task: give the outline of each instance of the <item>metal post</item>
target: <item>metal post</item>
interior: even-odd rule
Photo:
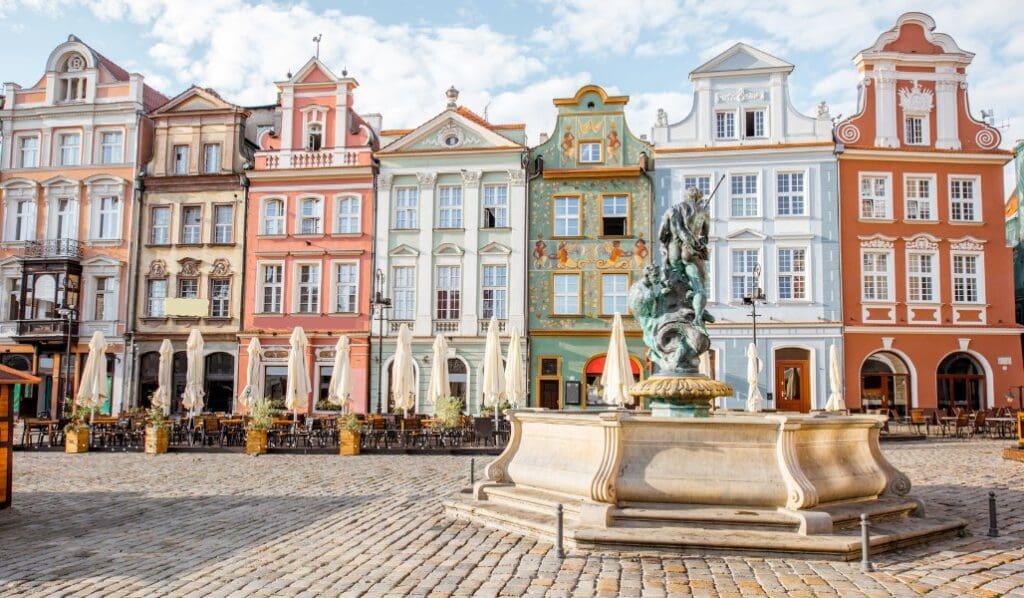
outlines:
[[[861,569],[862,572],[870,572],[875,570],[870,560],[870,544],[869,519],[867,514],[862,513],[860,518],[861,524],[861,546],[862,550]]]
[[[999,535],[997,524],[997,518],[995,492],[990,490],[988,504],[989,508],[989,525],[988,536],[993,537],[998,537]]]
[[[378,304],[378,328],[377,333],[378,341],[377,364],[377,376],[378,380],[377,397],[377,410],[378,414],[383,414],[382,391],[383,382],[382,373],[383,349],[383,306]]]
[[[475,486],[475,458],[471,458],[470,477],[470,484],[471,488]]]
[[[555,556],[560,559],[563,559],[565,555],[563,545],[563,527],[564,511],[562,503],[558,503],[556,509],[556,537]]]

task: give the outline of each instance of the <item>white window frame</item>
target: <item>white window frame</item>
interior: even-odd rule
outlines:
[[[231,318],[232,279],[227,277],[211,277],[208,282],[209,302],[209,317],[217,319],[226,319]],[[214,284],[222,282],[226,284],[226,294],[222,297],[218,297],[214,290]],[[221,300],[224,305],[224,313],[219,315],[215,313],[215,308]]]
[[[608,236],[613,237],[626,236],[630,236],[630,219],[631,197],[630,193],[603,193],[598,195],[601,203],[601,227],[600,236]],[[620,235],[610,235],[605,232],[605,219],[608,218],[624,219],[623,233]],[[618,210],[618,205],[612,205],[612,210],[609,212],[609,206],[607,202],[608,199],[616,200],[620,199],[625,200],[620,214]]]
[[[985,274],[984,253],[975,251],[958,251],[950,251],[950,278],[951,292],[950,297],[953,305],[965,305],[976,306],[985,304]],[[976,280],[977,292],[977,297],[975,301],[957,300],[957,296],[956,287],[958,278],[967,278]],[[958,257],[971,257],[975,259],[976,272],[972,275],[956,274],[956,262]]]
[[[212,241],[215,244],[230,244],[234,243],[234,231],[235,205],[227,203],[215,203],[211,206],[213,234]],[[229,210],[229,217],[226,223],[218,222],[218,212],[223,209]],[[220,238],[220,231],[227,230],[226,240]]]
[[[892,249],[872,249],[862,248],[858,266],[861,289],[861,301],[865,303],[880,304],[890,304],[895,303],[894,272],[895,272],[895,251]],[[873,297],[868,297],[866,279],[869,275],[875,277],[883,275],[886,285],[887,295],[885,298]],[[864,259],[867,254],[876,255],[886,255],[886,269],[883,273],[873,270],[870,274],[865,271],[864,266]]]
[[[747,287],[746,280],[750,279],[752,283],[751,288],[763,288],[761,279],[753,275],[753,265],[748,271],[745,262],[743,265],[743,270],[738,270],[737,252],[753,252],[755,256],[754,265],[762,264],[761,272],[761,276],[764,277],[764,267],[762,262],[763,251],[761,247],[751,246],[729,246],[729,261],[730,265],[729,280],[729,303],[741,303],[744,297],[748,295],[750,291]],[[740,276],[744,279],[743,286],[743,293],[737,296],[737,280]]]
[[[582,236],[582,215],[581,211],[582,197],[579,195],[555,195],[552,199],[553,220],[552,225],[552,238],[570,238]],[[565,214],[559,214],[559,201],[565,201]],[[559,223],[564,223],[565,230],[561,234],[559,231]],[[570,223],[575,223],[575,231],[570,230]],[[571,205],[575,205],[574,213],[568,209]]]
[[[711,174],[687,174],[683,176],[682,182],[683,196],[687,193],[690,188],[695,188],[701,191],[703,197],[707,198],[711,191],[711,182],[713,178]]]
[[[45,193],[48,197],[46,230],[45,234],[47,239],[79,239],[79,233],[78,222],[80,210],[76,189],[61,185],[48,188]],[[63,215],[65,221],[61,223],[64,230],[62,234],[58,234],[58,224]],[[68,204],[66,210],[62,211],[59,208],[61,200],[67,200]]]
[[[768,136],[768,111],[767,107],[761,106],[755,106],[753,107],[745,107],[740,111],[743,117],[742,122],[743,132],[743,139],[766,139]],[[747,135],[746,125],[747,113],[754,113],[754,126],[755,132],[751,135]],[[760,134],[757,133],[757,114],[761,115],[760,129]]]
[[[584,164],[598,164],[603,162],[603,145],[602,141],[586,140],[580,142],[578,150],[579,159],[579,163]],[[596,158],[593,154],[596,147]]]
[[[858,177],[858,220],[892,221],[893,217],[893,191],[892,184],[893,180],[892,173],[874,172],[859,172]],[[863,187],[865,178],[877,179],[879,178],[885,180],[885,191],[884,195],[878,195],[873,185],[873,192],[868,196],[864,196]],[[870,215],[865,215],[864,206],[864,201],[866,197],[872,201],[872,210]],[[882,214],[878,215],[875,202],[882,202]]]
[[[122,226],[123,198],[119,195],[115,195],[107,193],[103,193],[92,198],[91,202],[95,216],[95,230],[91,239],[103,241],[115,241],[122,239]],[[106,209],[105,200],[114,200],[113,210]],[[111,223],[109,231],[104,230],[104,225],[107,221]]]
[[[58,132],[57,137],[58,142],[57,151],[59,158],[57,162],[57,166],[80,166],[82,163],[82,132]],[[64,139],[77,138],[77,143],[74,145],[66,145]]]
[[[39,135],[21,135],[16,137],[16,143],[14,148],[18,155],[17,163],[19,168],[36,168],[40,167],[40,160],[41,156],[40,152],[41,144],[41,140]],[[26,149],[24,146],[25,142],[30,140],[35,140],[35,147],[31,150],[33,158],[31,164],[27,164],[25,159],[26,155]]]
[[[221,172],[222,161],[221,144],[216,142],[203,144],[203,174],[216,174]],[[210,152],[215,148],[215,155],[211,157]]]
[[[565,273],[553,273],[551,278],[552,290],[552,315],[557,316],[576,316],[581,315],[582,309],[581,303],[582,291],[582,277],[580,272],[567,272]],[[574,292],[570,292],[570,289],[559,290],[559,280],[563,279],[567,280],[571,278],[575,279],[576,283]],[[559,298],[567,299],[571,298],[575,299],[572,311],[559,310]]]
[[[434,266],[434,291],[433,302],[434,318],[438,320],[451,321],[459,321],[464,313],[464,298],[462,293],[464,280],[461,264],[445,263],[441,263]],[[455,288],[442,287],[442,269],[453,269],[457,274],[458,279]],[[458,306],[457,311],[451,307],[453,297],[449,295],[446,300],[448,305],[446,317],[441,317],[440,305],[442,292],[453,293],[457,293]]]
[[[775,173],[776,216],[785,218],[796,217],[808,217],[808,173],[804,170],[782,170]],[[788,200],[789,212],[784,214],[782,210],[782,201],[784,197]],[[799,177],[801,187],[799,191],[794,190],[793,177]],[[799,200],[800,208],[798,212],[793,210],[794,200]],[[782,190],[783,176],[787,182],[788,190]]]
[[[323,297],[323,264],[319,261],[310,261],[297,261],[292,264],[293,277],[292,294],[292,304],[291,313],[303,315],[319,315],[323,313],[322,307]],[[316,299],[316,303],[313,307],[313,311],[300,311],[302,290],[304,286],[309,288],[315,290]],[[306,266],[314,266],[317,270],[317,279],[315,282],[301,283],[301,269]]]
[[[172,144],[171,166],[172,174],[178,176],[183,176],[189,174],[190,150],[189,144]],[[183,149],[182,159],[179,159],[179,149]]]
[[[319,105],[311,105],[302,109],[303,116],[302,117],[303,126],[302,133],[302,150],[307,151],[323,151],[326,147],[326,121],[327,107]],[[319,142],[319,147],[313,148],[310,137],[313,125],[317,126],[320,137]]]
[[[178,240],[180,245],[198,245],[203,243],[203,204],[185,204],[180,207],[180,232]],[[197,224],[191,225],[187,222],[187,213],[192,210],[197,210],[200,217]],[[186,239],[186,230],[190,227],[194,227],[196,235],[194,240]]]
[[[115,277],[110,275],[91,276],[92,295],[89,305],[89,312],[86,316],[85,320],[100,321],[106,321],[117,320],[116,307],[117,309],[117,285]],[[103,311],[102,317],[97,312],[100,305]],[[100,281],[103,281],[103,290],[100,289]]]
[[[96,131],[98,150],[98,164],[121,164],[124,160],[124,131],[117,129],[101,129]],[[107,135],[117,135],[117,144],[107,144],[104,138]],[[109,157],[107,155],[108,148],[111,149]]]
[[[926,146],[930,145],[930,120],[927,114],[904,113],[903,118],[903,138],[904,144],[912,146]],[[920,121],[920,136],[918,140],[912,140],[910,123],[911,119],[916,119]]]
[[[760,173],[755,173],[746,172],[744,173],[729,173],[729,210],[730,218],[760,218],[761,212],[760,192],[762,187],[760,180]],[[734,178],[742,178],[742,192],[736,193],[734,189],[733,182]],[[737,200],[742,201],[743,213],[737,213],[735,209]],[[750,193],[747,184],[752,176],[755,187],[754,191]],[[748,213],[748,209],[752,204],[754,207],[754,213]]]
[[[295,230],[294,234],[297,236],[315,236],[324,234],[324,197],[315,195],[306,195],[298,199],[295,217]],[[308,215],[303,211],[308,201],[314,201],[316,206],[315,213]],[[315,230],[311,232],[304,231],[304,225],[307,220],[312,220],[315,224]]]
[[[397,230],[414,230],[418,229],[418,218],[419,186],[396,186],[395,189],[393,219],[393,228]]]
[[[941,304],[941,285],[939,273],[940,269],[939,252],[932,250],[907,250],[906,255],[906,295],[908,304]],[[922,281],[929,280],[931,284],[932,294],[932,299],[914,298],[913,283],[914,278]],[[916,272],[912,271],[912,265],[915,257],[928,256],[931,260],[931,273]]]
[[[260,221],[259,236],[282,236],[287,234],[286,228],[287,214],[287,198],[283,197],[273,196],[271,197],[265,197],[261,199],[260,214]],[[267,213],[268,207],[273,202],[278,202],[281,208],[281,215],[274,216],[272,220],[268,218]],[[268,232],[268,224],[274,223],[275,232]]]
[[[462,185],[452,184],[445,184],[437,186],[437,217],[435,229],[459,229],[463,228],[464,205],[465,201]],[[453,203],[456,198],[458,203]]]
[[[483,185],[483,200],[481,213],[482,220],[481,227],[487,229],[498,229],[510,227],[509,193],[509,185],[505,184],[500,184],[488,183]],[[494,226],[488,226],[486,220],[486,215],[488,210],[492,210],[494,214]]]
[[[416,307],[417,295],[416,291],[417,279],[417,273],[415,264],[394,264],[391,269],[391,290],[394,308],[391,315],[392,319],[404,321],[414,320],[416,315]],[[398,269],[403,269],[403,274],[407,269],[410,274],[407,282],[409,286],[397,286],[400,279],[397,273]],[[406,296],[409,300],[405,301]]]
[[[334,197],[334,205],[333,234],[362,234],[362,197],[358,195],[339,195]],[[348,202],[354,202],[355,208],[354,212],[343,212],[342,209]]]
[[[737,138],[736,134],[737,130],[736,125],[736,111],[732,109],[727,110],[716,110],[714,114],[714,131],[716,140],[734,140]]]
[[[949,175],[947,178],[947,190],[949,201],[949,221],[956,223],[982,223],[982,200],[981,177],[977,175]],[[964,182],[969,181],[972,183],[973,197],[970,202],[960,202],[971,206],[973,212],[973,218],[954,218],[954,205],[955,201],[953,188],[955,182]]]
[[[151,245],[156,245],[164,246],[172,244],[171,234],[173,214],[172,206],[168,205],[157,205],[151,207],[149,211],[149,226],[147,243]],[[167,220],[166,224],[160,227],[164,235],[162,240],[157,240],[156,232],[158,229],[155,214],[159,211],[165,211],[167,214]]]
[[[509,284],[509,265],[505,262],[498,263],[482,263],[480,277],[481,285],[481,294],[480,313],[482,319],[490,319],[492,315],[499,320],[506,320],[508,315]],[[487,276],[488,269],[504,269],[504,284],[498,284]],[[488,314],[488,300],[492,305]],[[491,293],[490,299],[486,296]]]
[[[262,261],[257,263],[257,276],[258,294],[257,299],[259,310],[257,315],[264,314],[284,314],[284,304],[286,275],[284,262],[280,261]],[[269,312],[266,300],[266,288],[277,289],[278,309]],[[269,267],[276,268],[280,275],[280,281],[268,284],[266,281],[266,272]]]
[[[937,203],[937,178],[935,174],[904,173],[903,178],[904,220],[918,222],[938,222]],[[919,185],[914,184],[914,192],[915,196],[911,198],[910,189],[910,182],[927,181],[930,191],[930,195],[923,199],[916,194],[919,192]],[[915,212],[920,213],[920,205],[925,204],[930,212],[929,218],[911,217],[912,212],[910,206],[911,201],[917,202],[918,206]]]
[[[601,306],[601,316],[612,316],[617,312],[624,316],[628,315],[629,311],[628,298],[630,283],[630,276],[628,272],[604,272],[600,274]],[[614,294],[610,294],[607,281],[610,277],[621,278],[625,278],[625,285],[620,289],[615,289]],[[622,306],[621,310],[614,309],[616,306],[611,306],[613,309],[607,309],[609,306],[609,302],[621,302]]]
[[[166,302],[169,292],[169,280],[166,278],[155,278],[153,279],[148,279],[146,283],[146,316],[154,318],[162,318],[166,317]],[[155,283],[162,283],[163,287],[163,293],[162,297],[155,297],[153,291]],[[158,310],[153,309],[156,305],[160,305]],[[154,301],[161,300],[158,304]]]
[[[6,242],[22,243],[34,241],[36,234],[37,207],[34,195],[30,193],[14,195],[9,189],[5,194],[5,238]],[[20,213],[20,227],[18,222],[19,210],[23,206],[25,211]]]
[[[806,245],[794,245],[792,246],[781,246],[776,248],[776,287],[775,291],[779,302],[792,303],[804,303],[812,301],[810,272],[811,249]],[[803,270],[792,269],[783,271],[781,261],[782,253],[788,251],[803,251]],[[791,297],[782,297],[782,281],[784,277],[790,277]],[[797,287],[796,282],[797,278],[802,278],[803,297],[796,297],[795,291]],[[795,259],[790,258],[794,264]]]
[[[332,292],[331,313],[357,314],[360,313],[359,307],[360,299],[359,291],[360,285],[360,265],[358,260],[333,260],[331,263],[331,286]],[[343,284],[340,278],[339,271],[342,266],[350,266],[355,268],[354,282],[345,285],[346,288],[351,288],[353,297],[350,310],[339,309],[339,304],[340,292]]]

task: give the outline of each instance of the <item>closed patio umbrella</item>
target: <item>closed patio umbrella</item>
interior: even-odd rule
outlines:
[[[403,323],[400,327],[396,344],[394,360],[391,365],[391,394],[396,409],[402,409],[406,414],[416,406],[417,392],[412,352],[412,335],[407,325]]]
[[[94,418],[96,410],[107,396],[106,381],[106,353],[107,343],[102,331],[95,331],[89,343],[89,350],[76,397],[76,405],[85,406],[91,410],[90,421]]]
[[[508,401],[513,408],[524,405],[526,397],[526,378],[523,363],[520,334],[517,328],[512,328],[506,358],[506,363],[504,375],[505,381],[505,393]]]
[[[432,364],[428,389],[427,402],[432,405],[436,405],[438,400],[451,394],[447,360],[448,348],[448,344],[446,338],[442,335],[438,334],[434,341],[432,349]]]
[[[834,344],[830,346],[829,355],[829,375],[831,392],[825,407],[827,411],[842,411],[846,409],[846,405],[841,390],[842,377],[841,370],[841,365],[837,346]]]
[[[159,350],[158,381],[158,387],[152,398],[151,402],[153,406],[161,408],[166,416],[169,414],[171,405],[172,381],[173,347],[170,339],[164,339]]]
[[[750,343],[747,350],[748,364],[747,369],[748,395],[746,406],[746,410],[750,412],[758,412],[763,410],[764,406],[764,401],[758,385],[759,377],[762,365],[757,353],[757,349],[755,343]]]
[[[285,395],[285,407],[293,412],[293,419],[297,420],[298,409],[307,407],[311,390],[308,372],[306,366],[306,350],[309,343],[302,327],[295,327],[290,338],[290,347],[287,365],[287,383]]]
[[[247,348],[248,361],[246,371],[246,385],[242,390],[238,398],[238,403],[248,411],[252,406],[255,400],[263,397],[263,380],[260,374],[262,359],[262,349],[260,341],[257,337],[253,337],[250,342]]]
[[[332,376],[328,391],[328,402],[341,407],[344,414],[349,408],[353,388],[351,376],[350,359],[350,341],[348,335],[341,335],[338,340],[335,347],[335,357],[333,365]]]
[[[505,384],[504,369],[502,361],[497,319],[493,316],[489,323],[485,344],[482,387],[483,399],[484,406],[494,408],[495,429],[497,429],[500,401],[505,391]]]
[[[202,412],[204,405],[204,373],[205,365],[203,337],[198,329],[193,329],[187,340],[186,347],[187,368],[186,377],[186,385],[182,397],[184,407],[188,410],[190,418]]]
[[[627,349],[622,320],[620,313],[615,313],[601,381],[604,402],[622,408],[627,402],[631,402],[629,391],[633,384],[632,368]]]

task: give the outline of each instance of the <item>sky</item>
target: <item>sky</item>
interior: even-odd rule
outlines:
[[[356,96],[357,111],[382,113],[385,128],[412,128],[444,109],[444,92],[451,84],[461,91],[460,103],[496,122],[526,122],[530,143],[554,126],[553,98],[571,96],[580,85],[596,82],[611,93],[630,95],[628,114],[631,129],[638,134],[649,133],[658,108],[665,108],[672,123],[687,115],[693,98],[689,72],[739,40],[794,63],[790,92],[796,107],[809,114],[820,99],[828,102],[834,115],[848,116],[855,111],[857,78],[851,59],[908,10],[924,11],[935,17],[938,31],[951,34],[961,47],[977,54],[968,72],[971,110],[993,109],[1006,148],[1024,134],[1024,12],[1017,0],[932,1],[872,0],[837,2],[826,0],[559,0],[375,0],[282,2],[267,0],[0,0],[0,80],[31,86],[42,74],[48,53],[72,33],[129,71],[142,73],[149,84],[171,97],[193,84],[214,88],[226,99],[248,106],[274,102],[275,83],[302,66],[315,51],[314,35],[323,34],[319,56],[336,74],[345,69],[361,83]]]

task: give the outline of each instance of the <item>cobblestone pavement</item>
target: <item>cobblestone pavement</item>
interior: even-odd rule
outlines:
[[[0,596],[51,595],[86,596],[293,596],[365,595],[732,596],[876,596],[895,595],[972,596],[1024,595],[1024,464],[1001,460],[999,453],[1006,441],[932,441],[885,446],[888,457],[908,474],[933,515],[950,514],[970,520],[970,535],[877,559],[875,573],[861,574],[858,564],[787,559],[646,553],[612,554],[570,552],[562,562],[555,558],[552,545],[445,519],[440,500],[468,482],[469,457],[367,455],[360,457],[274,455],[252,458],[237,454],[180,454],[149,458],[140,454],[15,453],[15,508],[0,514]],[[988,538],[987,493],[998,491],[1001,536]]]

